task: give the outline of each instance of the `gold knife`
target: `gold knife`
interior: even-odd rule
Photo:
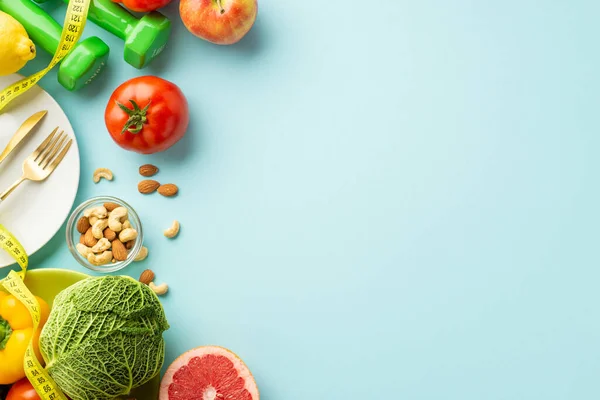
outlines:
[[[47,113],[47,109],[36,113],[29,117],[20,127],[13,136],[4,150],[0,155],[0,163],[2,163],[7,156],[14,150],[41,120]]]

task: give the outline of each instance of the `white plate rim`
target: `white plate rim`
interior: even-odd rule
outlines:
[[[69,201],[69,207],[66,212],[66,214],[62,219],[62,223],[58,225],[51,235],[46,239],[40,241],[40,245],[33,250],[25,249],[28,257],[32,256],[40,250],[53,239],[62,227],[72,211],[79,188],[81,176],[81,164],[79,147],[76,135],[68,115],[65,112],[58,102],[54,98],[54,97],[43,88],[41,86],[37,85],[40,90],[48,96],[52,103],[58,107],[65,117],[68,125],[67,128],[73,133],[72,138],[74,142],[74,146],[71,146],[71,152],[74,148],[77,157],[76,170],[76,175],[77,177],[73,192],[69,197],[73,197]],[[15,82],[26,77],[15,72],[15,74],[9,75],[9,79],[16,78],[14,81]],[[10,263],[5,263],[0,260],[0,269],[12,266],[16,264],[15,260]]]

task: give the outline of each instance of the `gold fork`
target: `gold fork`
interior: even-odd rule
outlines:
[[[41,182],[48,178],[65,156],[70,148],[72,141],[62,130],[57,136],[58,126],[52,132],[28,158],[23,163],[23,176],[4,192],[0,196],[0,201],[4,201],[20,184],[26,180]]]

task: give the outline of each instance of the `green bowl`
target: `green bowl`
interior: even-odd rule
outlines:
[[[91,276],[79,272],[61,269],[44,268],[46,269],[29,270],[26,275],[25,282],[30,291],[35,295],[40,297],[51,306],[56,295],[73,284]],[[160,383],[160,376],[157,375],[155,378],[146,384],[132,391],[131,395],[123,397],[123,399],[128,399],[132,398],[148,400],[154,400],[158,399]]]

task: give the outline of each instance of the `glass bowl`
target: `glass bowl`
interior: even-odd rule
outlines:
[[[143,243],[143,234],[141,222],[137,214],[133,208],[123,200],[114,197],[106,196],[102,196],[89,199],[77,207],[72,213],[67,221],[66,234],[66,238],[69,249],[74,258],[83,266],[91,270],[105,273],[114,272],[122,269],[129,265],[138,254],[142,247]],[[77,223],[87,209],[104,205],[106,203],[116,203],[128,210],[128,218],[132,227],[138,232],[138,237],[136,238],[134,246],[130,249],[126,260],[113,262],[100,266],[92,264],[78,252],[76,246],[80,239],[81,234],[77,231]]]

